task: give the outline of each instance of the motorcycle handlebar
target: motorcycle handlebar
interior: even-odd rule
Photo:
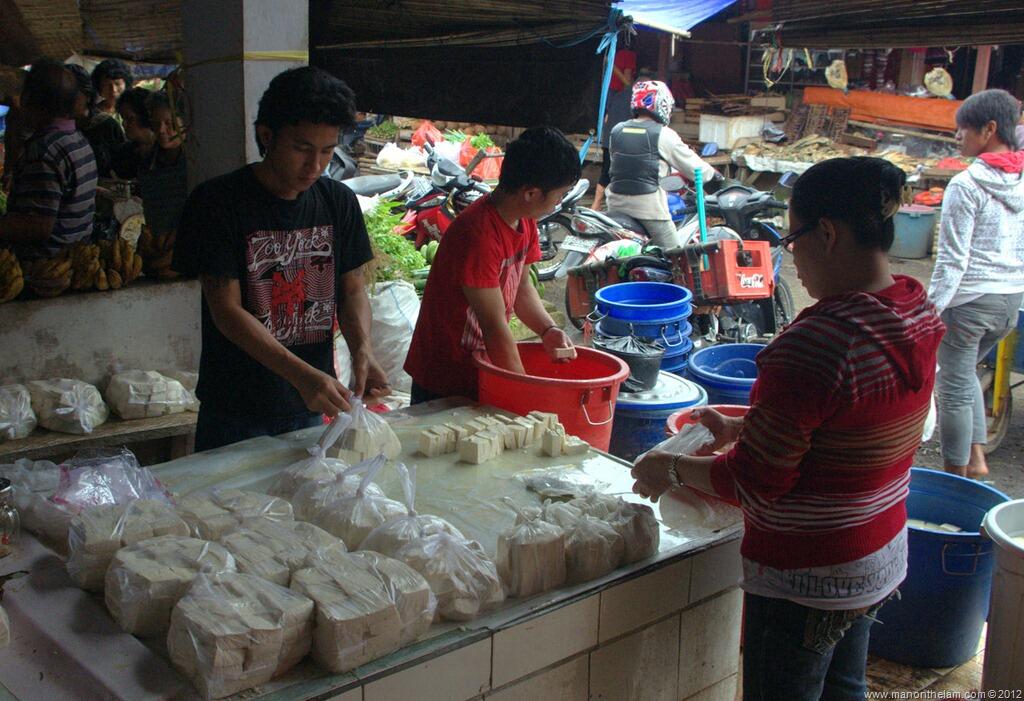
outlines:
[[[773,199],[767,200],[767,206],[771,208],[784,209],[788,209],[788,203],[780,201]]]

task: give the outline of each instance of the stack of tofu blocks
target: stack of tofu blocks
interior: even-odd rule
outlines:
[[[553,457],[564,455],[576,455],[586,452],[589,445],[575,436],[567,435],[556,414],[534,411],[526,416],[511,417],[499,414],[479,416],[461,424],[450,422],[433,426],[422,431],[419,438],[419,452],[428,458],[457,452],[461,461],[479,464],[496,457],[505,451],[533,447],[539,445],[543,454]]]

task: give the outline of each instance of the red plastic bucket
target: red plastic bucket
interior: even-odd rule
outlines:
[[[479,400],[481,404],[494,406],[522,415],[534,410],[555,413],[568,434],[575,435],[599,450],[608,451],[615,405],[621,383],[629,376],[629,367],[623,360],[604,352],[577,346],[577,359],[562,364],[551,360],[540,343],[519,343],[518,348],[526,374],[522,376],[493,365],[482,351],[473,356],[478,369]]]
[[[743,405],[710,405],[705,407],[690,407],[682,409],[670,415],[666,421],[666,435],[669,436],[676,434],[684,425],[697,422],[690,417],[694,410],[707,408],[714,409],[728,417],[744,417],[750,407]]]

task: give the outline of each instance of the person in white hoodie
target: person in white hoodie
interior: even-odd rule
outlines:
[[[946,472],[977,478],[988,474],[984,451],[987,431],[984,401],[975,365],[1015,327],[1024,291],[1024,152],[1019,150],[1015,128],[1021,116],[1020,102],[1003,90],[987,90],[970,96],[955,113],[962,155],[977,158],[970,167],[953,178],[945,191],[936,261],[928,293],[948,329],[938,352],[937,398],[941,444]]]

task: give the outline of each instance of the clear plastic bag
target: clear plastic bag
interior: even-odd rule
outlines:
[[[521,482],[528,490],[536,492],[542,499],[571,499],[583,497],[596,491],[606,489],[609,485],[580,470],[575,466],[557,466],[559,467],[541,468],[528,470],[518,473],[515,477],[516,481]]]
[[[571,500],[568,504],[578,509],[585,514],[597,518],[606,520],[613,514],[620,509],[625,502],[619,497],[602,494],[597,492],[594,492],[583,497]]]
[[[307,597],[252,575],[237,573],[201,574],[194,579],[187,592],[175,606],[171,615],[167,644],[170,660],[193,684],[204,699],[219,699],[265,683],[289,670],[308,653],[312,644],[314,620],[314,602]]]
[[[147,499],[132,501],[126,505],[112,504],[85,508],[71,519],[68,532],[68,549],[69,555],[66,565],[69,576],[82,589],[99,592],[103,590],[105,573],[114,555],[120,548],[154,537],[165,535],[189,536],[188,526],[177,514],[173,507],[165,502]]]
[[[524,512],[510,498],[506,497],[502,500],[516,512],[516,520],[513,526],[499,535],[497,547],[497,563],[498,571],[510,597],[525,598],[562,586],[566,580],[565,545],[565,531],[560,527],[542,520],[536,515]]]
[[[75,434],[88,434],[108,419],[109,411],[98,390],[92,385],[72,379],[59,378],[57,379],[32,381],[28,383],[32,404],[39,425],[51,431]]]
[[[140,467],[135,455],[126,448],[110,450],[99,449],[82,451],[67,463],[60,467],[60,482],[52,500],[72,513],[76,513],[87,507],[114,504],[126,504],[137,499],[151,499],[171,504],[172,500],[168,492],[148,468]]]
[[[182,384],[176,380],[166,377],[155,371],[132,370],[115,374],[107,385],[106,398],[111,409],[120,417],[127,420],[156,417],[184,412],[194,400],[194,396],[186,390]]]
[[[335,548],[345,553],[346,549],[342,541],[313,524],[301,521],[276,521],[263,516],[243,521],[239,526],[220,538],[219,542],[234,556],[240,572],[256,575],[281,586],[288,586],[293,573],[305,567],[309,556],[319,551]]]
[[[395,556],[418,572],[426,579],[437,601],[437,614],[439,618],[452,621],[465,621],[475,619],[480,613],[500,605],[505,598],[501,580],[494,562],[477,542],[440,531],[407,543]]]
[[[171,612],[177,602],[186,592],[197,574],[203,572],[212,574],[237,571],[233,556],[219,544],[188,537],[168,535],[148,539],[120,549],[115,554],[106,573],[104,597],[109,613],[125,632],[142,636],[160,634],[167,632]]]
[[[68,540],[68,525],[73,514],[51,500],[60,482],[60,467],[49,461],[34,461],[22,458],[12,464],[0,466],[0,475],[11,481],[14,503],[19,512],[22,525],[29,531],[46,541],[58,550],[65,548]]]
[[[611,524],[584,514],[572,526],[566,529],[565,551],[567,584],[577,584],[601,577],[615,570],[622,562],[625,556],[625,544],[622,536]]]
[[[175,369],[163,371],[163,375],[179,382],[189,394],[190,401],[187,407],[187,411],[198,412],[200,407],[200,403],[196,395],[196,390],[198,383],[198,373],[194,372]]]
[[[335,456],[354,464],[382,454],[388,459],[398,458],[402,451],[401,443],[388,423],[377,414],[367,409],[360,399],[354,397],[351,401],[351,408],[348,414],[351,418],[351,422],[341,434],[337,442],[338,449]]]
[[[335,474],[332,478],[323,480],[311,479],[297,489],[291,499],[295,516],[298,520],[311,521],[315,520],[319,511],[326,506],[337,501],[354,496],[363,482],[363,477],[370,468],[378,464],[382,467],[386,462],[382,455],[369,460],[358,463]],[[384,492],[372,481],[365,485],[365,493],[370,495],[384,497]],[[328,463],[318,460],[316,465],[309,470],[312,476],[323,474],[319,471]],[[334,471],[329,466],[326,471]]]
[[[406,507],[401,503],[369,491],[370,484],[385,464],[379,455],[372,465],[366,471],[355,494],[324,504],[314,515],[313,522],[330,533],[342,539],[348,549],[352,551],[360,549],[363,540],[376,528],[396,517],[407,515]]]
[[[546,521],[566,529],[573,527],[578,520],[585,515],[583,510],[569,503],[549,500],[545,501],[541,513],[541,517]]]
[[[313,649],[314,660],[333,673],[343,673],[388,654],[418,637],[428,628],[434,614],[435,603],[426,580],[400,562],[376,554],[342,553],[336,550],[318,553],[310,558],[308,567],[293,574],[291,589],[312,599],[316,605],[316,621]]]
[[[19,384],[0,386],[0,442],[25,438],[34,430],[37,424],[37,420],[31,404],[31,396],[27,387]]]
[[[190,495],[179,500],[178,511],[181,516],[188,524],[194,536],[207,540],[218,540],[245,520],[261,516],[278,521],[290,521],[294,519],[292,505],[283,499],[259,493],[235,489],[220,489]]]
[[[638,504],[622,501],[618,510],[608,517],[607,522],[622,536],[624,543],[624,551],[623,564],[629,564],[646,559],[657,553],[660,543],[660,529],[652,508],[644,504]]]
[[[414,286],[406,281],[390,281],[376,284],[369,300],[372,312],[371,341],[377,360],[387,377],[392,389],[410,393],[412,380],[403,368],[419,313],[420,302]]]
[[[352,418],[346,414],[339,414],[327,427],[316,445],[308,448],[310,457],[292,464],[279,473],[273,485],[268,489],[268,493],[291,501],[299,489],[310,483],[331,482],[351,467],[349,463],[339,459],[327,457],[327,453],[350,423]]]
[[[407,514],[392,519],[375,529],[365,538],[360,547],[364,550],[374,551],[392,557],[408,543],[432,534],[444,532],[462,539],[462,533],[447,521],[437,516],[417,513],[414,509],[416,469],[415,465],[408,469],[400,462],[397,466],[403,490]]]

